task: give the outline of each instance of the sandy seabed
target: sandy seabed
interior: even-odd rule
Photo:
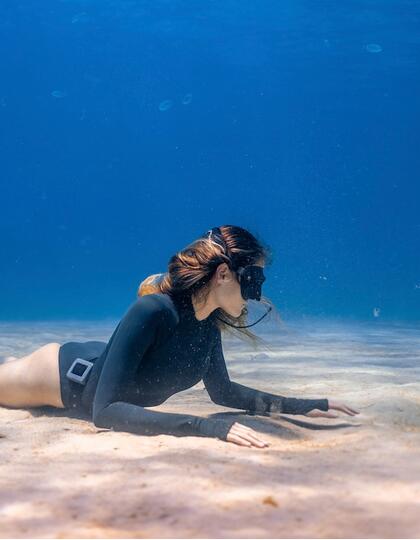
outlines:
[[[201,383],[174,396],[156,410],[233,418],[261,433],[270,443],[269,448],[247,448],[215,439],[201,437],[147,436],[98,429],[86,418],[68,417],[69,412],[49,407],[28,410],[0,408],[0,538],[11,538],[404,538],[420,538],[420,324],[308,320],[287,322],[283,332],[263,335],[269,342],[270,350],[251,351],[242,341],[224,338],[224,350],[231,379],[251,387],[291,397],[328,398],[343,401],[362,412],[357,416],[332,419],[288,415],[254,416],[213,404]],[[22,356],[51,341],[108,340],[116,324],[76,322],[0,323],[0,356]]]

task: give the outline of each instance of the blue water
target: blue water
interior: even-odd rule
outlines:
[[[119,319],[135,297],[138,284],[149,274],[165,271],[170,256],[214,225],[233,224],[248,228],[274,248],[274,263],[266,269],[265,294],[273,300],[284,317],[302,316],[380,321],[420,321],[419,121],[420,117],[420,1],[317,1],[290,0],[236,1],[2,0],[0,7],[0,179],[1,185],[0,320]]]

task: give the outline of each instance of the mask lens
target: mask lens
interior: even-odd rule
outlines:
[[[242,297],[246,300],[251,299],[260,300],[261,296],[261,291],[262,285],[266,278],[264,276],[262,267],[254,265],[251,265],[241,269],[238,273],[241,287],[241,291]]]

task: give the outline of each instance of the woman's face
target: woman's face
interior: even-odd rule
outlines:
[[[247,302],[241,295],[241,288],[236,274],[230,270],[226,263],[222,263],[216,271],[214,293],[214,297],[216,304],[230,315],[234,317],[239,317],[241,314]],[[265,266],[263,261],[254,264],[263,268]]]

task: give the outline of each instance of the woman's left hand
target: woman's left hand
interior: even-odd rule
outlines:
[[[340,415],[329,411],[334,409],[345,413],[351,416],[358,414],[360,412],[341,402],[336,401],[328,400],[329,406],[329,410],[327,411],[322,411],[318,409],[314,409],[305,414],[305,416],[312,417],[319,417],[336,418]]]

